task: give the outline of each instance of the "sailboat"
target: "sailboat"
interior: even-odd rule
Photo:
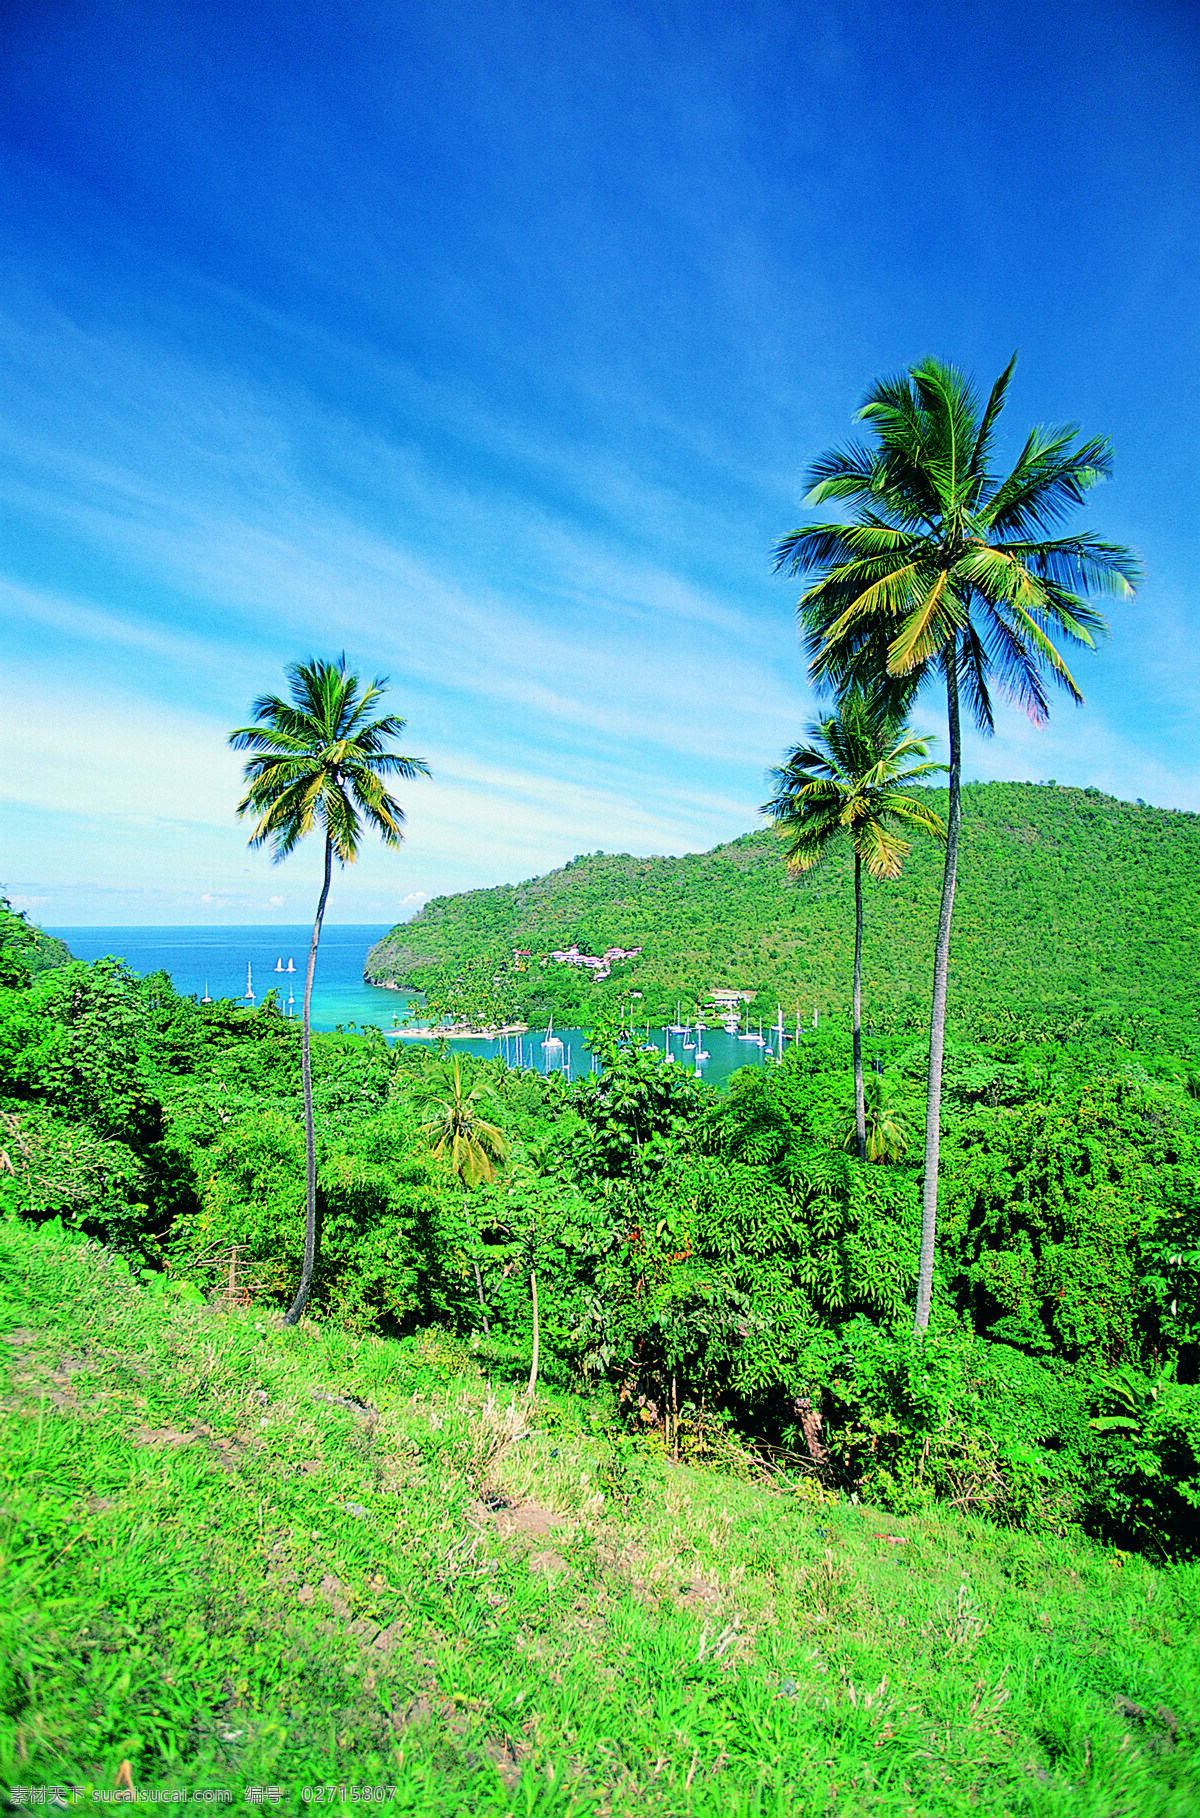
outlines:
[[[289,996],[287,1002],[287,1010],[289,1018],[293,1016],[294,1012],[294,996],[291,990],[289,990]]]
[[[765,1039],[762,1033],[762,1022],[760,1018],[759,1023],[758,1033],[750,1038],[761,1048],[766,1047]]]
[[[294,963],[294,961],[290,956],[285,970],[289,973],[294,973],[296,969]]]
[[[684,1023],[682,1046],[683,1050],[691,1050],[695,1048],[695,1039],[689,1035],[690,1027],[690,1019]]]
[[[277,973],[282,973],[284,969],[282,957],[279,957],[274,971]]]
[[[679,1033],[683,1032],[684,1026],[679,1023],[680,1005],[680,1001],[677,999],[676,1017],[674,1022],[668,1025],[670,1033]]]
[[[251,966],[248,961],[247,978],[247,985],[245,995],[245,1000],[252,1002],[256,999],[252,987]]]
[[[548,1072],[553,1065],[561,1066],[563,1053],[563,1044],[561,1038],[555,1036],[553,1032],[553,1015],[551,1011],[545,1038],[541,1044],[545,1061],[545,1067]]]
[[[709,1053],[703,1047],[703,1035],[704,1025],[698,1018],[696,1029],[696,1036],[695,1059],[698,1064],[710,1058]]]
[[[211,1004],[213,1000],[209,994],[207,978],[205,984],[204,996],[199,1001],[203,1004]]]
[[[738,1039],[744,1041],[752,1041],[756,1039],[749,1028],[748,1017],[748,1007],[744,1012],[744,1021],[745,1025],[739,1035]]]

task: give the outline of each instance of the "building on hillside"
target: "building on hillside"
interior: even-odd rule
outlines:
[[[602,956],[584,955],[574,943],[569,949],[551,951],[548,958],[555,963],[574,966],[590,971],[597,982],[609,977],[613,963],[635,957],[642,952],[642,948],[626,949],[611,946]]]

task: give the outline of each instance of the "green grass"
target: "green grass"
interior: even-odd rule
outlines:
[[[546,1395],[533,1410],[493,1387],[454,1341],[360,1341],[309,1326],[284,1332],[269,1315],[163,1300],[94,1248],[11,1222],[0,1228],[0,1323],[7,1380],[0,1466],[3,1666],[0,1771],[9,1787],[117,1787],[123,1761],[142,1792],[228,1787],[239,1807],[253,1788],[283,1788],[277,1811],[305,1810],[304,1787],[393,1788],[389,1810],[426,1814],[889,1814],[1190,1815],[1200,1809],[1200,1569],[1161,1570],[1066,1540],[1040,1539],[944,1515],[905,1520],[847,1504],[820,1506],[727,1476],[637,1457],[628,1469],[585,1400]]]

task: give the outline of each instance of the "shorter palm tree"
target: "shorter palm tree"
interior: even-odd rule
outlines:
[[[911,848],[896,827],[919,828],[944,841],[945,824],[927,803],[904,793],[904,788],[946,768],[927,759],[931,738],[911,736],[901,716],[880,696],[851,685],[832,715],[807,727],[808,743],[793,748],[784,765],[769,773],[776,792],[763,809],[785,843],[785,858],[791,876],[816,867],[834,838],[847,834],[853,844],[856,918],[853,994],[853,1050],[855,1093],[855,1127],[860,1161],[867,1159],[865,1106],[861,1048],[862,866],[876,879],[896,879]]]
[[[910,1136],[908,1122],[902,1113],[891,1104],[884,1077],[871,1072],[864,1079],[865,1127],[865,1159],[872,1163],[900,1161],[908,1147]],[[858,1132],[856,1123],[848,1130],[844,1146],[848,1149],[857,1144]]]
[[[316,1170],[310,1048],[311,1000],[317,951],[330,886],[333,857],[343,865],[356,861],[364,820],[393,848],[402,844],[403,809],[384,786],[384,777],[429,775],[425,763],[393,752],[390,742],[402,732],[406,722],[394,715],[371,717],[388,683],[380,676],[364,689],[356,675],[348,674],[344,653],[338,662],[314,659],[287,667],[290,701],[266,694],[253,703],[254,724],[231,732],[228,743],[251,754],[242,770],[247,791],[237,808],[237,816],[256,815],[250,848],[270,844],[274,863],[284,860],[315,826],[324,833],[324,874],[308,955],[302,1009],[301,1053],[306,1143],[306,1211],[304,1255],[299,1289],[284,1323],[297,1324],[307,1300],[316,1258]]]
[[[482,1074],[472,1084],[460,1054],[440,1059],[431,1066],[415,1087],[413,1097],[421,1113],[421,1129],[430,1142],[435,1159],[446,1161],[465,1195],[471,1188],[494,1181],[497,1165],[507,1161],[510,1145],[502,1130],[481,1113],[485,1102],[499,1103],[493,1084]],[[489,1332],[479,1261],[472,1259],[485,1336]]]

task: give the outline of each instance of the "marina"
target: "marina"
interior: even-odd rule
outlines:
[[[311,926],[290,927],[148,927],[55,929],[77,957],[89,961],[108,955],[123,959],[134,972],[167,971],[179,991],[206,1003],[224,997],[248,1007],[262,1005],[267,994],[261,983],[266,976],[285,1017],[300,1015],[301,997],[294,989],[303,974],[288,954],[307,953]],[[374,926],[333,924],[323,929],[313,988],[312,1027],[321,1032],[378,1027],[387,1039],[412,1042],[444,1040],[450,1049],[573,1079],[597,1070],[585,1029],[515,1024],[490,1034],[437,1034],[407,1020],[420,1001],[412,994],[368,985],[361,980],[364,955],[385,930]],[[767,1031],[747,1038],[723,1021],[709,1025],[679,1018],[682,1003],[666,1027],[639,1021],[633,1034],[639,1045],[661,1053],[712,1085],[722,1087],[739,1067],[767,1065],[791,1044],[790,1034],[781,1042],[782,1014]]]

